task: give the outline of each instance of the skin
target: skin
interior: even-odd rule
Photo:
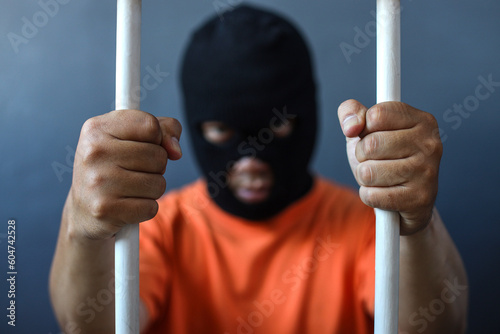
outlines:
[[[50,292],[54,310],[63,330],[70,332],[70,328],[81,328],[82,332],[114,333],[114,301],[104,306],[94,304],[94,318],[82,316],[82,302],[108,288],[113,279],[114,257],[114,235],[125,225],[138,223],[154,217],[158,208],[156,201],[166,189],[163,175],[168,159],[175,160],[182,156],[178,142],[182,129],[178,121],[170,118],[157,118],[144,112],[135,110],[121,110],[93,118],[84,124],[76,152],[72,185],[63,212],[59,237],[50,277]],[[462,286],[467,286],[467,279],[461,259],[434,206],[437,190],[439,164],[442,152],[442,146],[437,134],[437,123],[431,115],[402,103],[391,102],[380,104],[368,109],[354,99],[343,103],[338,110],[339,119],[347,144],[347,155],[355,177],[360,185],[360,197],[367,205],[400,212],[401,221],[400,307],[399,320],[401,333],[455,333],[464,333],[466,323],[467,291],[462,292],[436,317],[423,308],[442,298],[447,282],[457,282]],[[261,161],[246,158],[237,162],[229,174],[230,189],[244,201],[263,201],[274,180],[271,169]],[[232,132],[231,128],[215,129],[211,128],[208,140],[220,139]],[[141,330],[147,326],[148,315],[141,302]],[[411,320],[427,318],[424,331]],[[288,130],[293,131],[292,121]]]

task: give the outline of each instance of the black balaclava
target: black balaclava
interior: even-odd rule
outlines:
[[[208,192],[218,206],[227,212],[251,220],[262,220],[272,217],[308,192],[312,185],[312,178],[308,171],[308,165],[314,148],[316,133],[316,92],[309,52],[305,42],[297,30],[285,19],[273,13],[245,5],[241,5],[229,12],[224,13],[223,20],[216,16],[206,22],[194,32],[186,49],[182,66],[181,80],[187,121],[194,150],[200,167],[207,181]],[[257,157],[271,166],[274,177],[274,183],[269,198],[262,203],[247,204],[238,200],[226,184],[228,166],[245,156]],[[228,142],[218,145],[210,143],[203,138],[200,124],[205,121],[220,121],[232,127],[237,133]],[[285,138],[277,138],[271,130],[284,118],[294,116],[294,131]]]

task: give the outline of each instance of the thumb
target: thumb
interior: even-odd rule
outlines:
[[[182,132],[182,127],[179,121],[176,119],[168,117],[157,117],[159,122],[162,134],[162,140],[161,145],[167,152],[169,160],[177,160],[181,158],[182,154],[181,148],[179,144],[180,137]]]
[[[360,136],[365,127],[365,119],[367,108],[359,102],[355,100],[351,99],[344,102],[339,106],[338,111],[338,115],[340,124],[344,135],[348,138],[352,138]]]
[[[351,99],[344,102],[338,107],[338,115],[343,134],[346,136],[346,151],[350,167],[356,180],[357,180],[357,166],[360,164],[356,157],[355,152],[356,146],[360,139],[360,135],[362,134],[366,124],[365,119],[367,108],[359,102]]]

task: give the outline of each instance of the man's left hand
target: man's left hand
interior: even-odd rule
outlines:
[[[364,203],[375,208],[399,212],[401,219],[401,235],[410,235],[426,227],[430,221],[438,189],[438,176],[440,160],[442,155],[442,148],[437,121],[431,114],[421,111],[401,102],[386,102],[378,104],[368,109],[356,100],[347,100],[339,106],[338,115],[342,130],[346,137],[348,159],[355,178],[360,186],[359,194]]]

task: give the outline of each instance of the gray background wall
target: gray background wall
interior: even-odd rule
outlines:
[[[56,241],[61,210],[71,182],[73,156],[82,124],[88,118],[111,110],[114,98],[115,1],[58,0],[58,8],[42,6],[52,0],[0,0],[0,311],[0,333],[59,333],[49,302],[47,289],[48,273]],[[443,133],[445,151],[441,167],[438,207],[466,263],[470,281],[470,333],[492,333],[498,330],[499,299],[500,221],[498,214],[500,177],[498,171],[500,144],[498,129],[500,122],[500,84],[490,87],[489,96],[478,99],[475,92],[484,77],[500,83],[500,2],[492,0],[403,1],[402,26],[403,36],[402,51],[403,101],[432,113],[438,120]],[[337,107],[344,99],[355,98],[368,105],[375,103],[375,39],[367,33],[363,37],[357,31],[372,27],[375,1],[275,1],[252,1],[276,9],[292,18],[304,31],[313,50],[320,88],[321,133],[313,164],[314,170],[340,182],[355,186],[344,152],[344,142],[336,116]],[[157,115],[168,115],[181,118],[177,80],[180,54],[190,30],[204,18],[240,2],[236,0],[176,0],[170,1],[148,0],[143,3],[143,40],[142,62],[143,74],[157,67],[170,75],[158,82],[158,88],[143,91],[142,109]],[[7,222],[10,218],[17,221],[16,254],[17,258],[16,327],[7,326]],[[185,155],[181,161],[169,163],[167,175],[170,190],[198,177],[185,132],[183,140]],[[453,105],[465,104],[469,111],[462,116],[453,111]],[[346,58],[340,46],[356,47],[356,51]]]

